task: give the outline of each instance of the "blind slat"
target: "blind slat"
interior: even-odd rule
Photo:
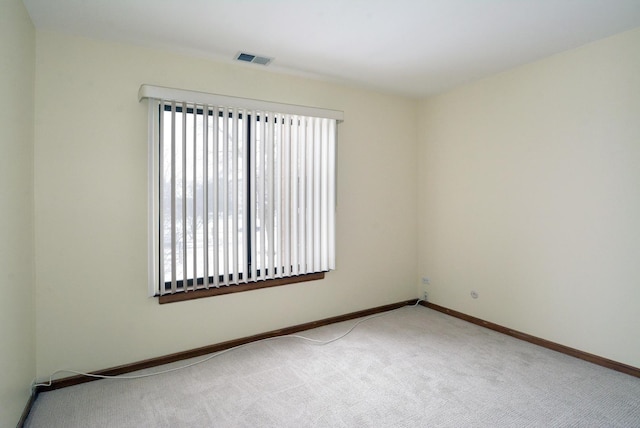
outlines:
[[[242,207],[243,213],[240,226],[243,231],[242,255],[241,266],[243,274],[243,282],[246,283],[249,281],[249,270],[248,266],[249,260],[249,245],[246,243],[250,233],[247,217],[249,210],[248,204],[246,184],[248,180],[248,167],[247,163],[248,155],[248,147],[249,143],[247,131],[249,126],[249,112],[245,110],[242,110],[243,120],[242,124],[243,128],[242,135],[243,135],[241,149],[241,164],[242,170],[241,179],[239,185],[239,189],[238,204],[243,203]]]
[[[164,233],[159,232],[164,229],[164,211],[162,208],[163,185],[160,177],[161,173],[155,173],[161,171],[163,163],[162,148],[164,120],[163,119],[164,103],[156,102],[149,102],[149,133],[150,137],[149,146],[150,175],[149,180],[150,189],[149,214],[151,218],[149,220],[149,247],[149,264],[150,274],[149,294],[154,295],[159,284],[161,285],[165,284],[164,263]],[[164,287],[160,286],[160,291],[164,291]],[[156,272],[158,277],[158,281],[156,284]],[[156,244],[158,249],[157,253],[155,252]],[[156,135],[155,129],[159,130]],[[158,150],[154,149],[158,146]]]
[[[313,177],[314,181],[313,192],[313,244],[313,271],[320,271],[321,229],[321,159],[321,119],[314,117],[314,123],[313,146],[314,150],[313,161]]]
[[[260,240],[259,252],[260,261],[259,268],[259,279],[266,279],[266,244],[265,195],[267,186],[265,162],[265,126],[266,116],[263,111],[260,121],[259,134],[259,139],[256,144],[258,149],[257,159],[258,161],[257,168],[260,178],[260,188],[257,189],[258,210],[257,215],[257,220],[259,223],[260,233],[259,242]]]
[[[220,143],[219,132],[219,112],[217,107],[212,107],[212,114],[211,118],[212,124],[212,139],[211,143],[212,159],[212,170],[210,178],[212,189],[211,207],[212,227],[212,265],[213,287],[219,287],[219,250],[220,246],[218,213],[219,209],[219,186],[218,182],[219,158],[219,152],[218,148]]]
[[[181,153],[181,197],[182,201],[181,206],[181,216],[182,234],[181,238],[182,248],[182,271],[183,287],[186,292],[188,290],[187,283],[189,277],[188,273],[187,246],[187,225],[189,221],[187,210],[187,159],[186,112],[186,103],[182,104],[181,124],[182,128],[181,139],[182,152]]]
[[[299,227],[298,246],[299,250],[298,269],[298,274],[303,274],[307,272],[306,268],[307,252],[307,242],[308,238],[307,231],[307,183],[307,152],[306,148],[307,122],[307,118],[301,118],[298,143],[299,147],[299,167],[300,171],[299,180],[299,198],[298,202],[299,216]]]
[[[251,278],[253,281],[257,280],[258,261],[257,257],[258,235],[256,232],[256,219],[257,215],[256,204],[257,204],[256,191],[250,193],[249,198],[250,232],[250,256]],[[255,189],[257,184],[256,175],[257,165],[256,167],[257,159],[256,151],[257,141],[257,116],[255,112],[251,115],[249,161],[250,169],[249,173],[250,177],[250,188]]]
[[[307,179],[307,188],[306,193],[307,197],[306,204],[306,211],[307,215],[306,222],[306,229],[307,233],[306,244],[306,264],[304,272],[307,273],[312,271],[314,259],[314,235],[315,215],[314,211],[315,207],[314,203],[315,199],[314,190],[315,189],[314,158],[315,151],[313,141],[315,123],[312,117],[308,122],[306,140],[305,139],[306,149],[307,171],[306,177]]]
[[[336,141],[337,137],[336,132],[335,121],[328,121],[328,146],[327,150],[328,154],[327,159],[328,166],[327,177],[328,183],[327,212],[327,263],[326,270],[335,270],[335,216],[337,196],[336,191],[337,187],[336,178],[336,168],[337,164],[336,151]]]
[[[176,219],[176,214],[177,210],[176,203],[176,129],[175,106],[175,102],[172,102],[171,107],[171,200],[170,198],[171,210],[170,214],[171,222],[171,292],[175,294],[177,287],[177,282],[176,277],[177,267],[176,252],[177,242]]]
[[[231,267],[230,270],[233,277],[232,283],[238,283],[239,278],[238,241],[238,219],[239,213],[238,206],[240,202],[238,199],[238,127],[238,113],[235,109],[231,111],[232,117],[232,144],[230,157],[231,159],[231,181],[232,185],[231,194],[231,210],[232,224],[230,232],[232,243],[232,250],[230,260]]]
[[[209,288],[209,229],[209,221],[208,217],[209,207],[209,151],[208,147],[209,137],[209,107],[203,104],[202,127],[201,131],[203,143],[202,148],[203,193],[202,212],[201,211],[203,227],[203,252],[202,256],[203,264],[203,284],[205,288]]]
[[[282,259],[281,255],[282,249],[282,213],[281,209],[282,199],[282,183],[281,178],[282,158],[282,118],[280,114],[274,114],[273,151],[273,234],[273,268],[272,278],[278,278],[282,277]]]
[[[228,221],[228,154],[228,112],[227,108],[222,108],[222,127],[221,144],[222,150],[221,154],[222,158],[222,169],[221,186],[222,203],[219,215],[222,220],[222,234],[221,238],[222,248],[222,257],[220,273],[222,276],[222,284],[226,285],[228,281],[228,258],[229,254],[228,237],[229,228]]]
[[[298,199],[299,167],[298,158],[298,140],[299,120],[297,116],[292,117],[291,136],[291,165],[290,180],[291,184],[290,225],[290,234],[291,242],[290,246],[291,256],[291,275],[297,275],[299,271],[298,260]]]
[[[285,115],[282,127],[282,146],[281,150],[282,162],[282,175],[280,183],[283,188],[282,193],[281,213],[282,217],[281,227],[282,235],[282,265],[283,269],[282,276],[290,276],[291,272],[291,260],[290,256],[291,252],[291,226],[290,219],[291,209],[290,210],[291,201],[291,116]]]
[[[267,184],[265,192],[267,197],[265,203],[265,222],[267,230],[267,252],[266,256],[268,261],[267,270],[267,278],[274,278],[274,258],[275,253],[274,238],[275,204],[274,197],[275,190],[274,175],[274,130],[275,126],[274,121],[274,117],[266,115],[266,137],[265,141],[266,167],[266,180]]]
[[[197,232],[197,203],[202,197],[198,194],[197,183],[198,183],[197,178],[197,138],[196,134],[197,126],[197,106],[194,106],[193,121],[191,129],[193,130],[192,141],[192,183],[191,189],[192,195],[191,218],[191,225],[195,242],[192,244],[192,267],[193,289],[197,288],[198,268],[198,245],[199,235]]]

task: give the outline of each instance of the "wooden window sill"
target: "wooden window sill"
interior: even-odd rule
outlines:
[[[163,304],[216,296],[265,288],[290,284],[317,280],[324,279],[325,273],[323,272],[309,274],[268,280],[236,285],[222,286],[217,288],[213,287],[208,289],[199,289],[194,291],[180,292],[173,294],[169,294],[158,296],[158,300],[159,304]]]

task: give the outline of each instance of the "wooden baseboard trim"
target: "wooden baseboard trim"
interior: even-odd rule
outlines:
[[[582,351],[563,345],[524,333],[490,322],[441,306],[428,302],[421,301],[420,304],[426,307],[466,321],[519,339],[546,348],[611,369],[628,374],[632,376],[640,378],[640,368],[635,367]]]
[[[355,312],[271,331],[190,350],[119,366],[89,373],[94,375],[115,376],[140,370],[214,353],[249,343],[269,338],[297,333],[303,331],[327,325],[363,317],[396,309],[409,305],[417,303],[417,299],[409,300]],[[79,375],[53,380],[49,386],[37,386],[37,392],[44,392],[89,382],[100,379]]]
[[[34,388],[32,391],[28,401],[22,413],[21,417],[16,426],[18,428],[22,428],[26,422],[32,407],[36,400],[38,395],[38,390]]]

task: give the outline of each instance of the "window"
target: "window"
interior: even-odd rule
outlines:
[[[150,224],[149,264],[150,294],[163,296],[222,289],[226,292],[309,279],[308,275],[326,272],[335,268],[335,160],[336,126],[343,115],[339,112],[212,95],[143,85],[140,90],[140,98],[149,98]]]

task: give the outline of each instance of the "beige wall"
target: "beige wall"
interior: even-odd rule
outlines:
[[[432,302],[534,335],[618,361],[640,367],[640,306],[640,28],[466,86],[422,102],[419,115],[419,272],[433,280],[427,288]],[[470,297],[471,289],[480,293],[477,301]]]
[[[16,426],[30,393],[30,384],[35,375],[35,341],[33,225],[33,122],[35,55],[35,32],[24,6],[20,0],[0,0],[0,220],[0,368],[0,427]]]
[[[35,173],[37,285],[37,370],[40,377],[60,368],[95,370],[157,356],[415,297],[417,270],[416,206],[417,172],[414,163],[417,138],[416,101],[263,71],[253,66],[233,66],[131,46],[97,42],[65,35],[37,32]],[[146,255],[147,195],[147,113],[146,102],[138,103],[137,90],[142,83],[343,110],[346,121],[339,126],[338,161],[337,270],[328,274],[326,280],[159,306],[155,299],[147,297]]]

